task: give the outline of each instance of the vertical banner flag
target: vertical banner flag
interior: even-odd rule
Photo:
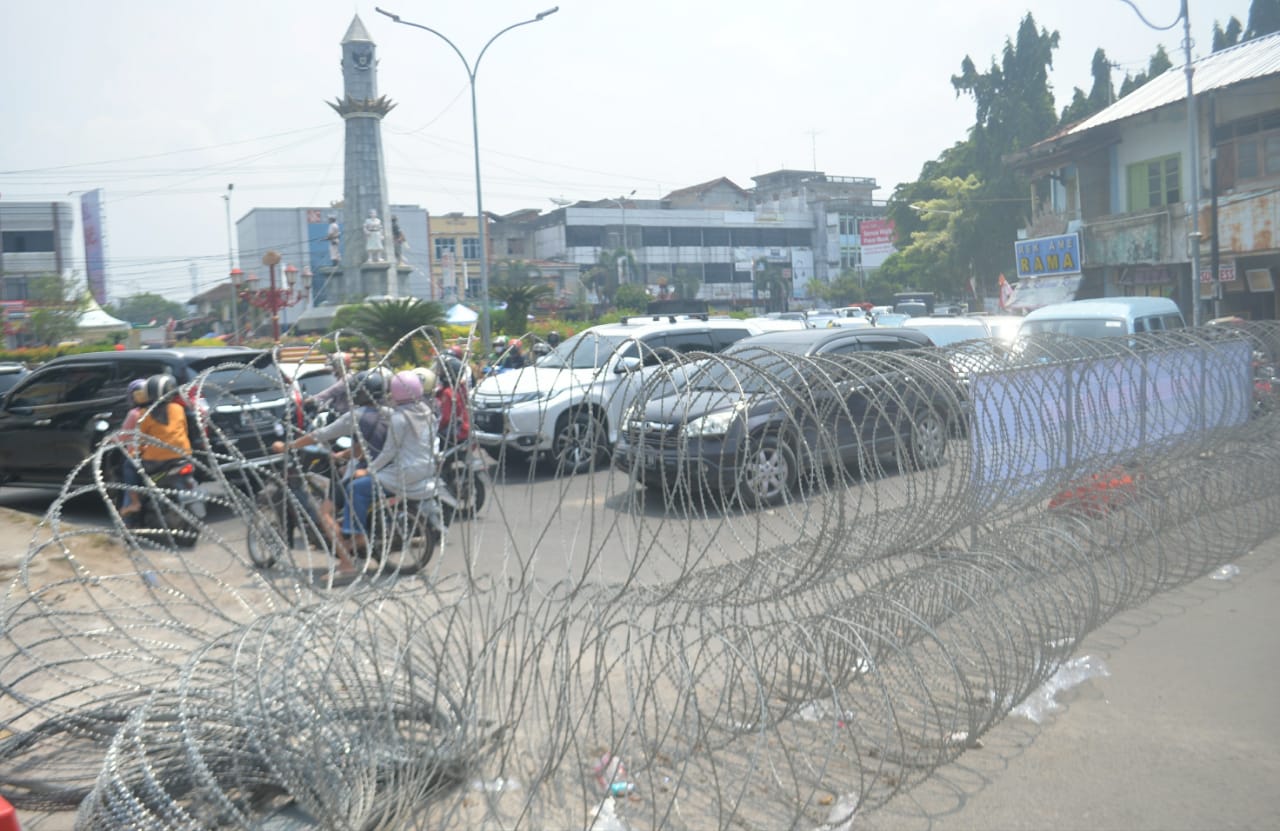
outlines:
[[[1001,273],[998,280],[999,288],[999,309],[1006,310],[1013,296],[1013,288],[1007,281],[1005,275]]]
[[[101,216],[100,189],[95,189],[82,194],[81,199],[81,211],[88,287],[95,301],[100,304],[106,304],[106,291],[105,262],[103,246]]]

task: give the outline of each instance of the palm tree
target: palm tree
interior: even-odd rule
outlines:
[[[491,292],[494,297],[506,303],[505,323],[504,328],[509,335],[519,337],[528,330],[527,317],[530,309],[539,301],[555,294],[555,289],[551,284],[529,282],[531,283],[498,285]]]
[[[414,365],[420,364],[415,338],[421,335],[433,341],[438,348],[441,341],[439,327],[445,323],[445,313],[440,304],[412,298],[407,298],[373,303],[360,307],[352,319],[352,325],[366,336],[374,345],[384,349],[395,347],[395,352]]]

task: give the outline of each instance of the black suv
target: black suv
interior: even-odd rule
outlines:
[[[802,478],[841,463],[869,469],[880,458],[891,458],[911,469],[940,465],[944,459],[949,435],[961,408],[959,389],[953,371],[923,332],[900,328],[858,327],[775,332],[741,340],[722,353],[723,360],[709,359],[673,392],[639,403],[629,411],[614,463],[651,489],[670,495],[677,484],[704,487],[755,507],[785,500]]]
[[[291,385],[282,378],[270,352],[240,348],[173,348],[95,352],[52,359],[25,377],[0,401],[0,482],[36,486],[61,486],[71,471],[93,452],[104,436],[119,428],[132,405],[127,390],[130,381],[162,373],[175,377],[191,415],[189,430],[194,451],[208,453],[207,461],[231,474],[242,466],[241,460],[255,460],[268,456],[271,442],[284,433],[284,423],[301,413]],[[201,432],[194,412],[204,412],[208,429]],[[190,383],[209,369],[198,388]],[[78,478],[86,481],[91,474],[86,468]],[[109,474],[118,474],[113,463]]]
[[[29,374],[29,371],[24,364],[13,362],[0,362],[0,399],[19,382]]]

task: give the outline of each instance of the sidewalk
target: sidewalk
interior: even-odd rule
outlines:
[[[1223,582],[1206,577],[1117,616],[1087,638],[1077,654],[1101,656],[1110,672],[1057,696],[1064,708],[1038,724],[1012,715],[983,738],[984,748],[969,751],[920,787],[880,809],[854,820],[853,829],[905,829],[1011,831],[1018,829],[1280,829],[1280,538],[1273,538],[1237,562],[1240,574]]]

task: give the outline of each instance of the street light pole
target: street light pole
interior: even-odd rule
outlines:
[[[558,11],[558,6],[538,13],[535,17],[509,25],[496,33],[487,41],[472,64],[449,38],[428,26],[403,20],[397,15],[375,6],[376,11],[398,23],[424,30],[440,38],[452,49],[462,62],[469,79],[472,116],[475,183],[477,207],[477,223],[481,277],[481,336],[483,349],[486,355],[491,348],[491,332],[488,260],[487,256],[486,225],[483,208],[478,130],[478,120],[476,90],[476,74],[484,54],[492,43],[503,34],[513,29],[540,21]]]
[[[630,193],[617,199],[610,199],[609,201],[613,202],[619,206],[621,213],[622,239],[623,260],[627,261],[627,276],[630,277],[629,264],[630,259],[629,252],[625,200],[635,195],[636,190],[634,188]],[[623,276],[620,268],[619,279],[620,286],[623,281]]]
[[[239,335],[238,314],[238,304],[239,300],[236,276],[237,272],[234,261],[232,239],[231,209],[230,198],[235,184],[228,184],[227,191],[222,197],[225,201],[228,248],[228,267],[231,284],[232,339],[228,342],[233,344],[238,342]]]
[[[1187,113],[1189,140],[1190,166],[1189,176],[1190,200],[1189,234],[1191,269],[1191,298],[1193,314],[1193,326],[1200,326],[1203,320],[1202,303],[1200,297],[1200,242],[1201,238],[1199,222],[1199,152],[1197,107],[1193,86],[1193,74],[1190,26],[1187,0],[1182,0],[1180,14],[1184,27],[1184,52],[1187,100]],[[1212,274],[1213,299],[1216,305],[1218,291],[1217,274]]]
[[[1193,326],[1200,326],[1203,317],[1199,286],[1200,280],[1199,180],[1199,151],[1197,110],[1193,86],[1193,75],[1188,0],[1181,0],[1179,17],[1168,26],[1158,26],[1148,21],[1132,0],[1119,0],[1130,6],[1146,26],[1157,31],[1168,31],[1182,21],[1184,30],[1183,42],[1187,96],[1187,117],[1189,140],[1189,173],[1188,182],[1190,191],[1188,224],[1189,228],[1188,238],[1190,246],[1190,268],[1188,301],[1192,314]],[[1218,290],[1217,274],[1213,274],[1210,279],[1216,304]]]

